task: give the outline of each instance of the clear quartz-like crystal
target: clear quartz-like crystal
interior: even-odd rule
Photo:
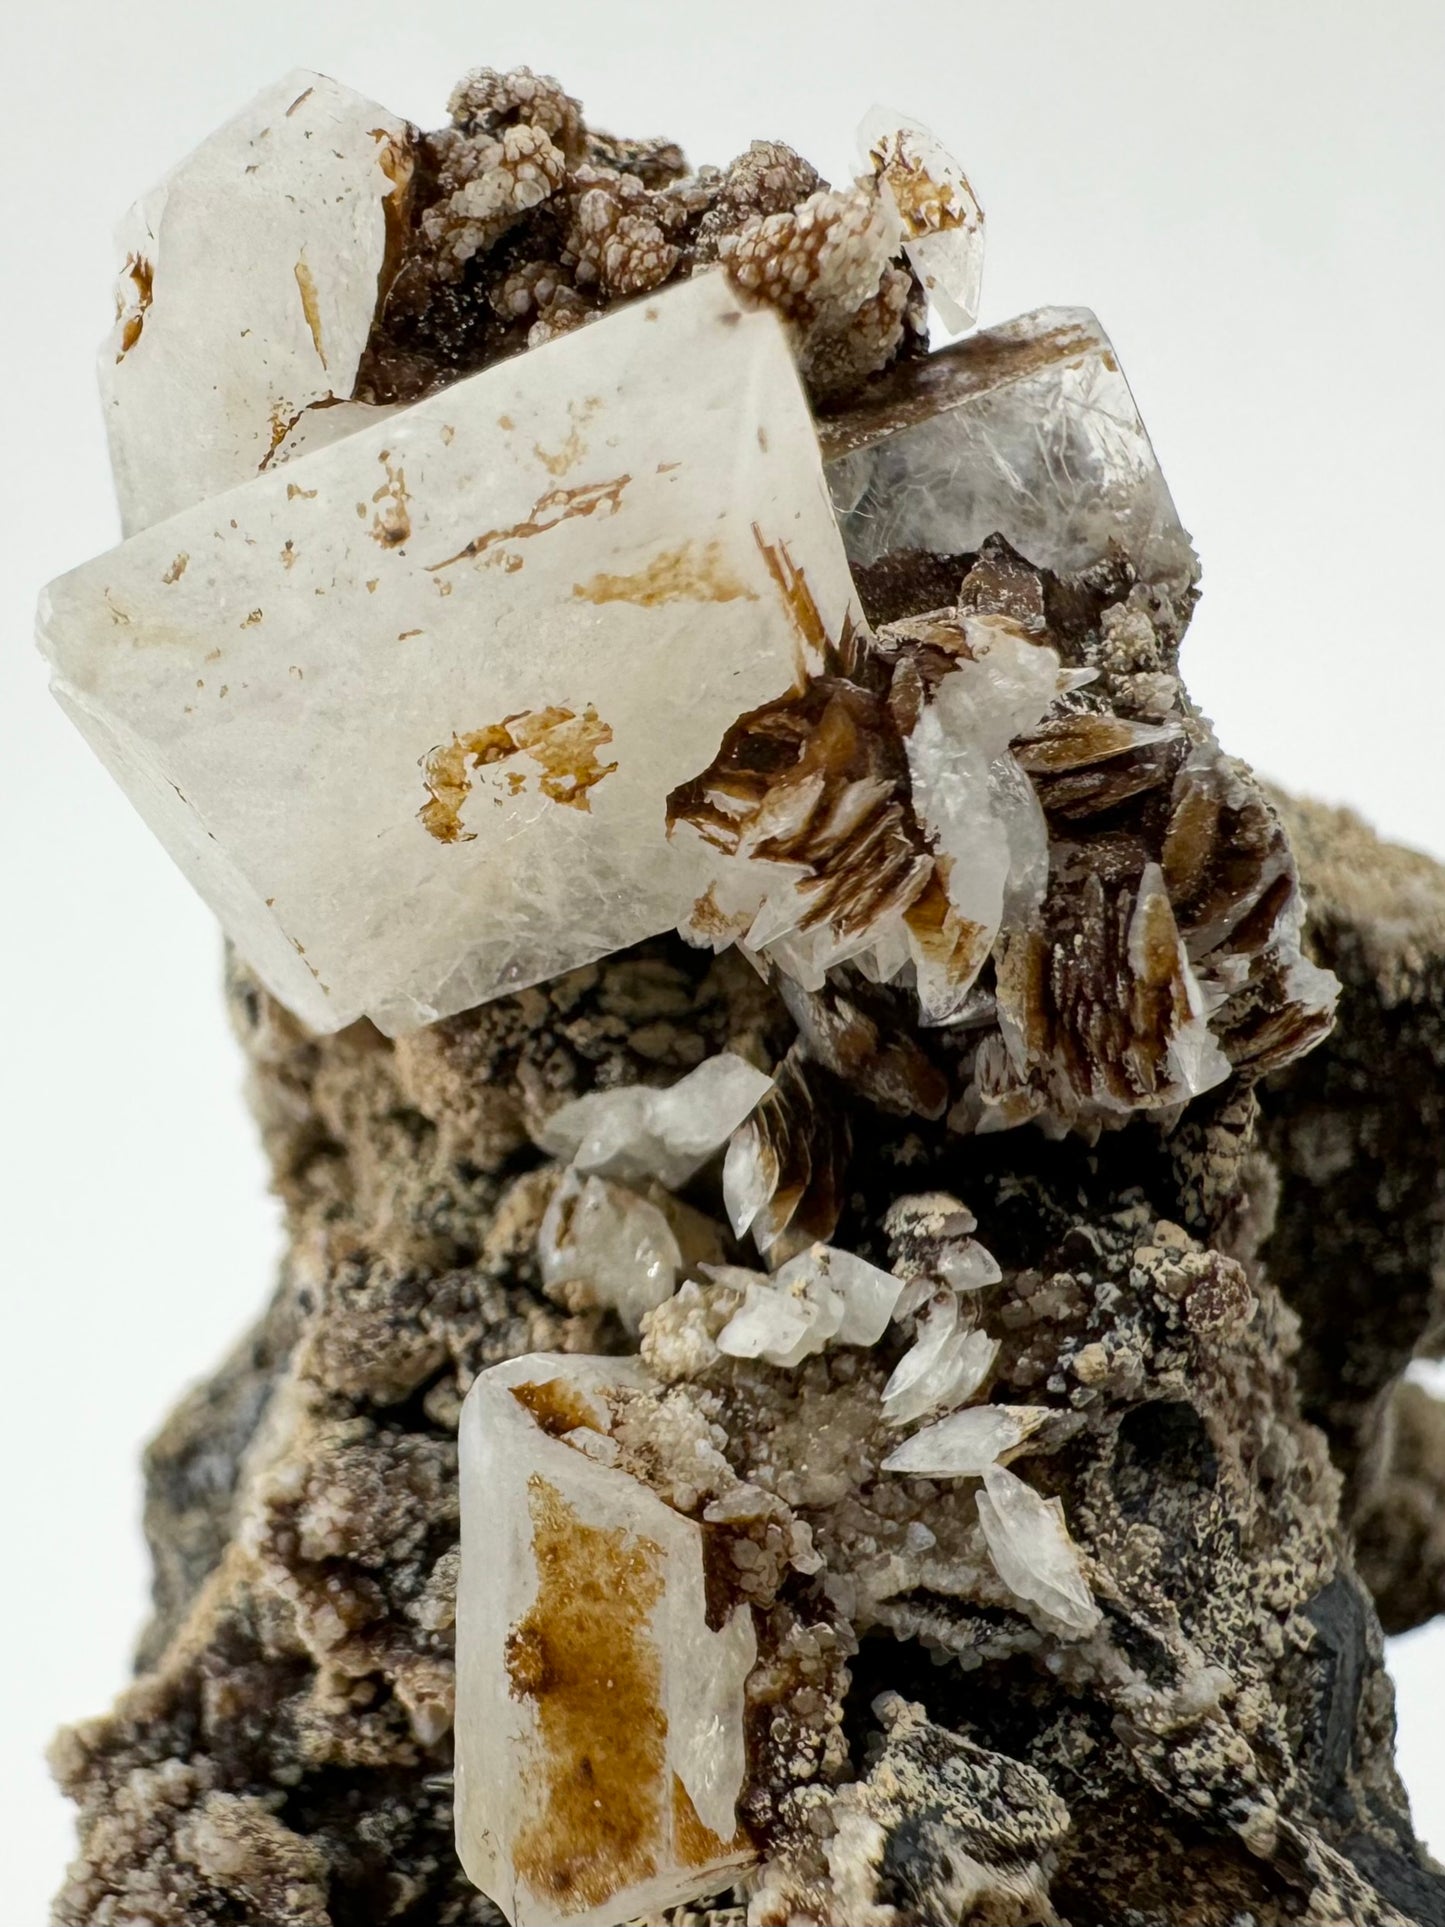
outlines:
[[[725,1886],[752,1854],[734,1811],[745,1773],[744,1686],[757,1652],[750,1611],[738,1606],[719,1631],[708,1626],[702,1530],[617,1464],[610,1394],[648,1388],[641,1366],[624,1359],[534,1355],[494,1366],[477,1378],[464,1407],[460,1435],[462,1554],[457,1633],[457,1841],[466,1872],[517,1927],[599,1927],[668,1909]]]
[[[627,1330],[636,1333],[644,1316],[673,1293],[682,1259],[678,1241],[663,1211],[649,1200],[604,1179],[571,1171],[565,1173],[550,1201],[538,1235],[538,1258],[543,1284],[552,1287],[569,1280],[582,1283],[594,1304],[616,1311]]]
[[[1015,1451],[1054,1414],[1047,1407],[1018,1407],[984,1404],[957,1411],[918,1432],[893,1450],[883,1463],[883,1470],[932,1478],[981,1477],[1005,1455]]]
[[[724,1052],[706,1060],[672,1086],[660,1089],[636,1085],[587,1094],[560,1107],[547,1121],[540,1135],[543,1148],[572,1161],[579,1169],[631,1181],[655,1179],[672,1190],[681,1187],[748,1117],[772,1086],[771,1077],[734,1053]]]
[[[820,426],[832,492],[851,561],[867,565],[897,551],[976,552],[990,534],[999,533],[1034,565],[1070,574],[1118,551],[1149,582],[1177,593],[1193,581],[1196,563],[1114,349],[1091,312],[1077,309],[1042,309],[900,366],[876,382],[858,407],[829,416]]]
[[[130,211],[121,225],[116,324],[101,355],[101,389],[124,528],[132,533],[256,475],[288,441],[311,443],[301,425],[335,412],[324,433],[342,433],[363,415],[358,405],[332,411],[332,400],[348,401],[377,311],[390,234],[399,222],[411,164],[406,122],[322,75],[297,70],[265,90],[178,165]]]
[[[736,1267],[704,1267],[714,1281],[745,1290],[744,1304],[717,1336],[718,1349],[727,1355],[760,1359],[790,1369],[832,1343],[866,1346],[876,1343],[888,1325],[903,1289],[902,1281],[855,1255],[819,1242],[785,1263],[771,1279]]]
[[[984,215],[960,165],[926,127],[878,106],[867,115],[858,133],[866,161],[878,179],[881,192],[897,213],[904,237],[904,249],[930,300],[948,329],[958,331],[971,327],[979,310],[984,252]]]
[[[900,1361],[884,1387],[882,1402],[885,1419],[896,1425],[908,1424],[934,1411],[945,1410],[974,1396],[985,1382],[997,1356],[1000,1344],[983,1330],[962,1321],[959,1300],[951,1290],[938,1291],[916,1314],[916,1341]]]
[[[1033,1607],[1046,1624],[1073,1637],[1085,1637],[1097,1628],[1101,1615],[1084,1574],[1080,1556],[1065,1523],[1061,1502],[1056,1498],[1045,1500],[1026,1483],[996,1463],[983,1470],[984,1485],[977,1495],[979,1519],[991,1557],[1002,1581],[1018,1600]]]
[[[738,713],[780,696],[817,657],[812,636],[800,632],[800,580],[827,634],[858,616],[810,417],[782,326],[772,312],[744,307],[721,274],[709,272],[474,377],[150,529],[51,585],[41,607],[42,642],[54,662],[56,692],[270,988],[316,1029],[332,1030],[364,1013],[394,1033],[567,969],[679,924],[708,885],[710,866],[666,837],[666,797],[707,763]]]

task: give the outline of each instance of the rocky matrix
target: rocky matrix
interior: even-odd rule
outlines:
[[[1274,798],[1219,748],[1177,675],[1198,572],[1115,353],[1091,314],[1047,309],[927,353],[926,309],[965,329],[977,314],[984,218],[960,168],[911,122],[870,116],[859,180],[836,189],[778,143],[694,172],[673,145],[599,135],[552,80],[479,71],[429,136],[316,75],[270,89],[136,208],[103,376],[128,541],[49,590],[41,623],[62,698],[230,932],[229,1000],[291,1237],[278,1292],[255,1330],[168,1422],[147,1460],[156,1613],[116,1709],[56,1741],[55,1770],[81,1809],[81,1850],[55,1906],[59,1923],[312,1927],[654,1922],[849,1927],[1445,1922],[1445,1881],[1412,1836],[1380,1643],[1445,1603],[1445,1418],[1403,1370],[1440,1329],[1445,875],[1340,815]]]

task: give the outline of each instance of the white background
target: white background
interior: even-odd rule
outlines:
[[[829,0],[728,0],[704,7],[622,0],[558,0],[504,10],[467,0],[246,0],[46,0],[9,16],[6,45],[3,416],[0,929],[0,1228],[5,1386],[0,1811],[13,1832],[0,1865],[7,1920],[39,1924],[69,1847],[69,1822],[39,1760],[55,1723],[101,1710],[122,1677],[145,1597],[136,1454],[184,1381],[205,1371],[263,1301],[279,1239],[217,994],[218,939],[211,920],[49,701],[28,638],[37,585],[117,539],[92,378],[93,351],[109,320],[110,228],[126,202],[254,92],[296,64],[318,67],[424,124],[439,124],[451,83],[469,65],[526,63],[558,74],[601,127],[680,138],[693,160],[726,161],[755,136],[787,139],[835,179],[851,172],[853,126],[875,98],[929,122],[964,160],[989,216],[986,322],[1044,303],[1092,304],[1113,335],[1206,568],[1206,594],[1186,656],[1191,685],[1231,747],[1294,788],[1354,804],[1389,833],[1445,857],[1445,791],[1440,778],[1445,649],[1438,581],[1445,431],[1441,238],[1445,228],[1445,7],[1433,0]],[[1404,1700],[1402,1756],[1422,1832],[1445,1852],[1445,1739],[1430,1709],[1445,1684],[1445,1637],[1427,1630],[1391,1652]]]

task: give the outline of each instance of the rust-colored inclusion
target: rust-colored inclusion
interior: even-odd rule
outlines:
[[[521,1881],[568,1912],[583,1912],[654,1876],[676,1799],[666,1767],[667,1733],[661,1657],[649,1623],[663,1591],[662,1552],[657,1543],[616,1528],[590,1526],[550,1481],[534,1473],[527,1484],[538,1580],[537,1600],[511,1633],[506,1654],[511,1692],[535,1709],[539,1745],[532,1815],[515,1840],[512,1858]],[[705,1861],[716,1852],[714,1837],[697,1821],[698,1833],[679,1844]]]
[[[538,788],[547,799],[584,812],[591,812],[590,791],[618,767],[617,762],[600,763],[599,751],[612,741],[612,729],[589,703],[581,714],[562,706],[521,712],[435,747],[421,761],[429,799],[418,812],[419,822],[440,843],[474,840],[475,833],[464,829],[460,813],[473,788],[473,772],[502,762],[515,755],[524,755],[539,767]],[[513,772],[513,793],[526,781],[520,772]]]

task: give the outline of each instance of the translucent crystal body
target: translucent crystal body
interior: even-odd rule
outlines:
[[[712,1278],[744,1289],[745,1303],[718,1335],[718,1349],[729,1356],[763,1359],[788,1369],[832,1343],[866,1346],[876,1343],[886,1328],[903,1289],[902,1282],[852,1253],[819,1243],[785,1263],[771,1279],[734,1267],[706,1267]]]
[[[878,178],[881,191],[897,211],[903,231],[905,254],[946,327],[956,332],[972,326],[979,310],[984,252],[984,215],[959,164],[927,128],[883,108],[874,108],[858,130],[866,159]]]
[[[540,1135],[543,1147],[574,1162],[580,1169],[628,1180],[656,1179],[670,1188],[681,1187],[750,1115],[772,1086],[772,1079],[740,1056],[725,1052],[709,1058],[674,1084],[660,1089],[635,1085],[586,1094],[553,1112]]]
[[[1114,350],[1095,318],[1085,309],[1040,309],[917,360],[906,361],[871,385],[866,401],[820,423],[831,489],[851,561],[867,565],[897,551],[975,552],[996,532],[1035,565],[1066,574],[1087,567],[1116,550],[1131,560],[1144,578],[1177,592],[1193,581],[1195,561]]]
[[[1077,1637],[1086,1636],[1095,1629],[1101,1616],[1083,1572],[1080,1556],[1064,1521],[1061,1503],[1057,1498],[1047,1500],[1005,1468],[992,1463],[983,1471],[984,1485],[977,1498],[979,1518],[990,1554],[1001,1579],[1017,1599],[1036,1608],[1045,1621]]]
[[[132,533],[256,475],[298,427],[305,409],[350,397],[382,291],[387,252],[400,220],[411,168],[409,130],[404,120],[321,75],[298,70],[265,90],[175,168],[127,214],[117,237],[124,258],[117,287],[115,328],[101,355],[101,390],[125,531]]]
[[[654,1203],[604,1179],[569,1171],[557,1186],[539,1230],[538,1255],[543,1285],[550,1288],[571,1280],[586,1286],[591,1302],[617,1312],[627,1330],[636,1333],[644,1314],[673,1293],[683,1256],[665,1213]]]
[[[517,1927],[608,1927],[621,1920],[680,1904],[723,1886],[752,1853],[734,1818],[745,1767],[742,1690],[757,1651],[750,1612],[739,1606],[718,1632],[708,1626],[701,1529],[616,1465],[611,1396],[646,1387],[645,1373],[629,1360],[533,1354],[483,1371],[465,1402],[459,1438],[463,1543],[457,1631],[457,1840],[467,1873]]]
[[[708,273],[495,368],[145,532],[52,585],[42,603],[42,641],[56,668],[56,692],[267,984],[313,1027],[330,1031],[365,1012],[389,1032],[413,1027],[677,925],[707,879],[664,831],[668,791],[706,764],[738,711],[777,697],[813,658],[798,620],[798,584],[831,626],[849,619],[853,590],[821,475],[817,441],[781,325],[771,312],[744,309],[721,274]]]
[[[919,1432],[894,1449],[883,1464],[883,1470],[933,1478],[982,1477],[1003,1456],[1017,1450],[1037,1428],[1053,1415],[1047,1407],[1015,1407],[985,1404],[954,1412]]]

